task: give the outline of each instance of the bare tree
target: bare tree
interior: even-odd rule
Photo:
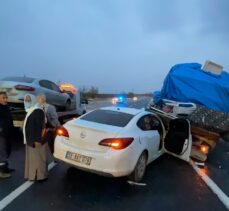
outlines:
[[[89,88],[88,88],[84,86],[81,88],[80,87],[81,94],[82,92],[82,97],[86,99],[87,98],[92,98],[92,99],[97,97],[99,93],[99,89],[97,87],[93,86],[92,86]]]
[[[129,92],[127,95],[128,98],[133,98],[135,94],[133,92]]]

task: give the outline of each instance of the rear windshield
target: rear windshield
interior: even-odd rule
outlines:
[[[7,77],[0,80],[3,81],[7,81],[18,82],[27,83],[31,83],[35,80],[33,78],[21,77]]]
[[[134,116],[134,115],[129,114],[121,112],[108,110],[96,110],[80,118],[83,120],[99,123],[104,124],[120,127],[125,127],[130,121]]]

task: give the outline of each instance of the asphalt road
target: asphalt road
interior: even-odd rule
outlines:
[[[189,164],[167,155],[165,155],[148,166],[146,175],[143,182],[145,186],[127,184],[126,178],[107,178],[93,174],[80,171],[60,162],[50,171],[49,180],[44,183],[36,183],[32,185],[8,205],[4,210],[31,210],[35,211],[56,210],[131,210],[204,210],[227,210],[224,205],[193,169]],[[229,195],[229,144],[221,140],[214,151],[211,153],[204,169],[206,173],[226,195]],[[9,194],[26,182],[23,177],[24,169],[24,147],[22,143],[22,138],[19,132],[15,137],[12,154],[10,160],[11,167],[16,169],[11,178],[6,180],[0,180],[0,206],[4,199],[12,197]],[[148,102],[149,98],[143,98],[135,102],[128,100],[125,106],[141,108]],[[88,106],[92,109],[102,106],[107,106],[111,105],[111,101],[102,101],[98,102],[93,102]]]

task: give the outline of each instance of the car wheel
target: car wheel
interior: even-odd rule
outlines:
[[[67,111],[71,110],[71,101],[69,100],[66,102],[65,109]]]
[[[135,167],[134,171],[128,176],[129,180],[133,181],[134,182],[140,182],[144,176],[145,174],[147,163],[147,153],[145,152],[143,152],[139,158]]]

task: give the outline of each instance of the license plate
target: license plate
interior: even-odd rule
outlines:
[[[91,163],[92,157],[85,156],[80,154],[67,151],[65,158],[71,160],[75,161],[76,162],[84,164],[89,166]]]
[[[22,128],[24,124],[24,121],[19,121],[15,120],[13,121],[14,127],[18,127]]]

